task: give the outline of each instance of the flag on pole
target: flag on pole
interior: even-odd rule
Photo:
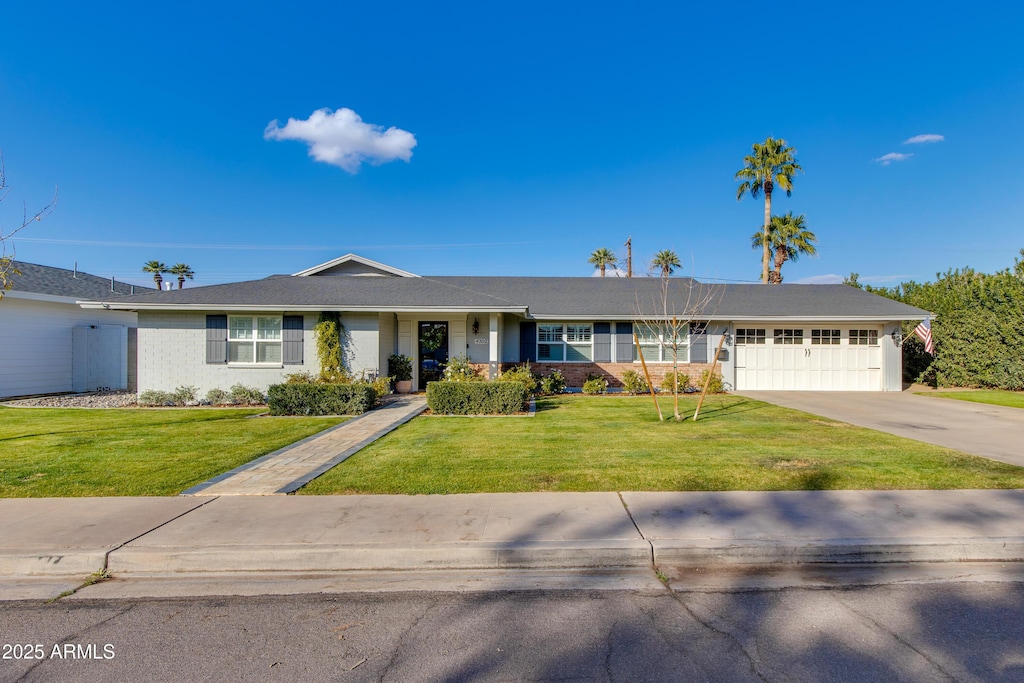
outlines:
[[[926,352],[933,356],[935,355],[934,344],[931,331],[930,315],[914,329],[914,334],[922,340]]]

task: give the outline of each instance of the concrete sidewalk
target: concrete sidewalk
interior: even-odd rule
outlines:
[[[38,499],[0,499],[0,580],[32,576],[78,583],[92,572],[106,571],[117,577],[190,576],[226,573],[333,574],[363,570],[411,570],[643,568],[664,564],[711,568],[721,566],[915,562],[1024,562],[1024,490],[969,490],[965,491],[872,491],[470,494],[439,496],[380,496]]]

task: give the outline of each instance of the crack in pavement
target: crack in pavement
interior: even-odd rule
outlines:
[[[423,611],[415,620],[415,621],[400,633],[397,639],[396,645],[389,660],[383,668],[378,678],[379,683],[384,683],[390,669],[394,666],[402,648],[402,644],[407,634],[411,633],[418,625],[440,602],[440,598],[435,598],[425,607]]]
[[[137,603],[131,603],[126,607],[103,619],[95,623],[86,626],[78,631],[66,636],[55,643],[54,647],[79,640],[86,634],[92,630],[124,615],[133,610],[137,605]],[[27,680],[34,670],[51,660],[48,658],[37,660],[16,680],[20,683]]]

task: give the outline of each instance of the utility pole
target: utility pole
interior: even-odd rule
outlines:
[[[631,235],[624,244],[627,248],[627,278],[632,278],[632,267],[631,244]]]

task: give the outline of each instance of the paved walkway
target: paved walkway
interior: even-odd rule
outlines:
[[[1024,410],[1020,409],[915,394],[911,392],[741,391],[740,395],[836,420],[889,433],[1024,467]]]
[[[191,496],[252,495],[282,495],[291,493],[379,438],[426,410],[425,396],[402,396],[383,406],[351,419],[335,427],[264,456],[184,491],[181,495]]]

